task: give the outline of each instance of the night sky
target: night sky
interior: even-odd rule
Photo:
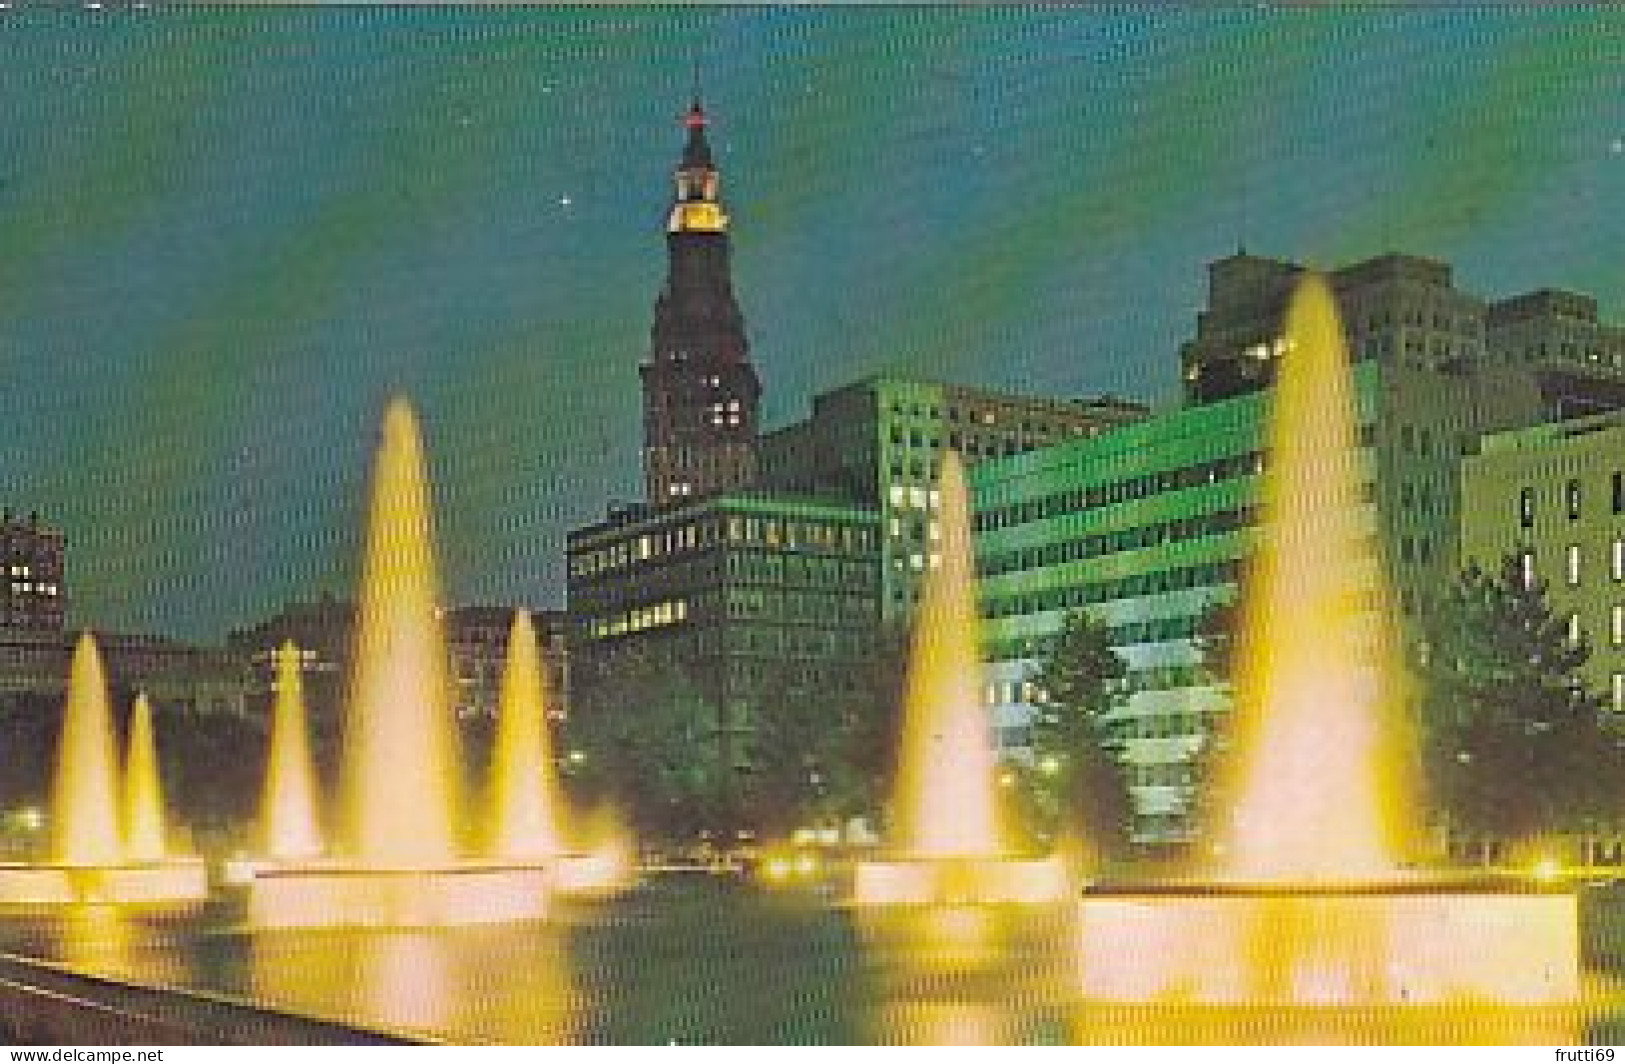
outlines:
[[[295,599],[351,592],[369,455],[387,395],[402,388],[418,403],[432,459],[447,599],[561,605],[563,531],[638,493],[639,365],[664,269],[663,222],[696,58],[700,63],[734,236],[735,277],[773,425],[801,415],[812,393],[884,369],[1054,394],[1126,393],[1168,404],[1210,261],[1237,248],[1329,266],[1395,248],[1450,260],[1467,290],[1495,297],[1549,284],[1596,294],[1607,317],[1625,319],[1625,12],[1390,9],[1166,11],[1147,9],[156,9],[0,11],[0,502],[65,529],[73,623],[214,639]]]

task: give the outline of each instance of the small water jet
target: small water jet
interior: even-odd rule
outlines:
[[[396,397],[387,408],[374,472],[361,588],[356,664],[344,735],[343,824],[336,856],[323,860],[289,860],[250,867],[249,920],[259,927],[320,926],[434,926],[541,918],[545,914],[549,892],[544,861],[530,857],[509,861],[472,859],[460,853],[458,772],[447,678],[447,652],[439,618],[428,476],[416,418],[406,400]]]
[[[1000,824],[995,761],[987,716],[982,704],[975,585],[967,493],[963,470],[957,453],[944,454],[939,486],[940,556],[926,580],[912,642],[898,772],[886,858],[862,862],[856,869],[853,900],[862,905],[917,904],[970,904],[1056,901],[1068,895],[1068,877],[1059,858],[1020,858],[1006,840]]]
[[[509,861],[544,861],[548,866],[551,886],[559,893],[578,895],[610,893],[624,885],[630,873],[630,861],[615,860],[612,852],[597,846],[584,852],[573,849],[561,826],[566,808],[557,775],[548,721],[549,697],[535,630],[528,610],[516,610],[511,626],[498,703],[498,720],[491,765],[489,847],[492,858]]]
[[[127,859],[148,862],[161,860],[166,856],[164,802],[159,770],[150,702],[144,694],[137,697],[131,718],[124,778],[125,848]]]
[[[163,810],[150,708],[145,698],[138,699],[132,718],[125,791],[125,830],[120,827],[120,776],[105,673],[95,638],[87,631],[77,642],[72,661],[52,791],[52,855],[49,863],[0,865],[0,903],[36,905],[110,904],[176,906],[201,902],[207,895],[207,873],[200,858],[168,858],[164,851]]]
[[[1515,885],[1431,879],[1405,869],[1405,859],[1415,836],[1407,751],[1383,572],[1360,513],[1361,477],[1347,357],[1332,295],[1322,278],[1305,280],[1289,309],[1284,353],[1278,361],[1269,436],[1262,533],[1245,604],[1234,723],[1236,757],[1220,790],[1222,859],[1204,881],[1117,887],[1093,892],[1081,902],[1079,973],[1086,997],[1099,1001],[1251,1005],[1560,1004],[1579,998],[1577,914],[1574,895]]]
[[[264,851],[274,861],[297,861],[318,857],[324,850],[318,817],[315,772],[311,755],[299,648],[289,640],[276,653],[276,691],[268,765],[261,811]]]

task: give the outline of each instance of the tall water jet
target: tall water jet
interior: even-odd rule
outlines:
[[[78,640],[73,656],[52,792],[53,854],[55,862],[66,865],[105,866],[121,863],[124,855],[118,818],[115,744],[104,669],[95,638],[87,631]]]
[[[428,480],[416,418],[406,400],[396,397],[387,408],[375,469],[361,588],[356,670],[345,742],[346,852],[368,865],[404,867],[445,864],[456,855],[454,817],[457,762],[453,755],[445,644],[439,619]]]
[[[1285,350],[1278,362],[1267,446],[1270,468],[1264,483],[1260,538],[1243,607],[1232,746],[1237,754],[1226,789],[1228,820],[1216,833],[1225,840],[1221,875],[1256,882],[1362,881],[1395,872],[1415,831],[1405,823],[1414,789],[1406,784],[1412,759],[1396,706],[1398,672],[1390,660],[1387,580],[1370,542],[1374,524],[1363,512],[1354,397],[1343,338],[1331,292],[1318,277],[1303,283],[1287,315]]]
[[[164,804],[157,757],[151,706],[146,694],[137,696],[131,716],[124,776],[125,855],[131,861],[150,862],[162,860],[166,854]]]
[[[1332,294],[1324,279],[1309,277],[1292,302],[1276,371],[1263,498],[1263,524],[1244,604],[1231,762],[1220,789],[1213,835],[1223,844],[1218,873],[1204,882],[1125,885],[1093,891],[1080,905],[1080,977],[1086,997],[1103,1000],[1286,1005],[1436,1004],[1466,1001],[1505,1005],[1566,1003],[1578,998],[1578,927],[1574,895],[1525,884],[1442,879],[1404,870],[1413,807],[1407,767],[1412,761],[1397,699],[1400,682],[1383,567],[1369,544],[1373,523],[1364,515],[1350,372]]]
[[[995,780],[996,767],[988,718],[982,703],[977,614],[966,488],[961,462],[955,452],[945,454],[939,484],[940,555],[936,567],[927,575],[913,633],[905,700],[892,838],[898,849],[922,857],[992,857],[1003,851]]]
[[[1066,893],[1066,878],[1059,860],[1019,860],[1011,851],[1002,832],[990,723],[982,703],[977,608],[967,489],[959,455],[948,450],[942,459],[938,511],[940,552],[928,574],[913,633],[887,859],[860,863],[854,887],[857,902],[875,904],[938,902],[968,903],[1056,900]]]
[[[303,691],[300,650],[290,641],[283,644],[276,653],[276,691],[270,747],[261,814],[265,853],[274,860],[301,860],[317,856],[324,852],[317,811],[315,773],[309,747],[308,724]]]
[[[545,915],[550,888],[547,869],[540,859],[471,860],[458,853],[458,774],[447,675],[447,653],[439,621],[428,483],[416,418],[405,400],[397,397],[388,406],[374,472],[362,578],[355,670],[346,721],[343,757],[344,830],[339,854],[331,859],[289,858],[247,865],[250,922],[261,928],[322,926],[411,927],[537,919]],[[287,816],[293,847],[302,849],[314,836],[309,817],[301,812]],[[291,790],[301,772],[299,750],[285,748],[277,754],[291,765],[280,777]],[[291,699],[297,687],[289,681],[281,693]],[[293,798],[290,804],[308,806],[312,799]],[[296,715],[289,700],[286,716]]]
[[[562,850],[556,819],[560,802],[547,724],[547,693],[533,624],[527,610],[517,610],[511,626],[499,700],[499,713],[492,767],[492,853],[503,858],[555,858]]]

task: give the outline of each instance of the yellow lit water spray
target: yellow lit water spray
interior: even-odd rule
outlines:
[[[506,858],[542,858],[555,856],[562,851],[556,820],[560,801],[547,726],[547,692],[533,624],[528,611],[518,610],[512,623],[500,696],[498,727],[493,758],[491,807],[493,812],[492,847],[495,856]]]
[[[128,860],[143,862],[158,861],[165,857],[164,801],[159,771],[151,705],[145,694],[136,698],[131,718],[124,778],[125,818],[125,855]]]
[[[361,591],[356,674],[345,741],[346,845],[351,855],[368,865],[386,867],[443,866],[456,857],[456,765],[448,696],[446,652],[439,619],[428,480],[417,422],[409,403],[398,397],[389,404],[375,468]]]
[[[1386,581],[1371,546],[1373,524],[1362,502],[1362,475],[1347,354],[1333,298],[1325,281],[1317,277],[1303,282],[1288,312],[1285,350],[1278,361],[1264,492],[1262,537],[1244,607],[1234,727],[1238,759],[1228,784],[1228,823],[1220,826],[1225,845],[1224,876],[1254,881],[1333,882],[1387,876],[1398,867],[1410,834],[1406,826],[1408,747],[1395,706],[1398,671],[1390,660],[1393,632],[1386,627]]]
[[[53,859],[61,864],[96,866],[118,864],[124,856],[118,817],[115,748],[105,673],[95,639],[88,631],[80,637],[74,652],[53,785]]]
[[[299,650],[290,640],[276,652],[276,694],[269,760],[261,813],[267,855],[278,860],[297,860],[319,856],[323,849],[317,813],[315,774],[309,748],[307,715],[304,700]]]

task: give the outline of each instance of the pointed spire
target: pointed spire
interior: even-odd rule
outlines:
[[[681,164],[684,170],[707,169],[714,168],[713,156],[705,134],[705,128],[710,123],[703,106],[703,99],[700,64],[697,56],[694,61],[691,105],[682,122],[689,133]]]

